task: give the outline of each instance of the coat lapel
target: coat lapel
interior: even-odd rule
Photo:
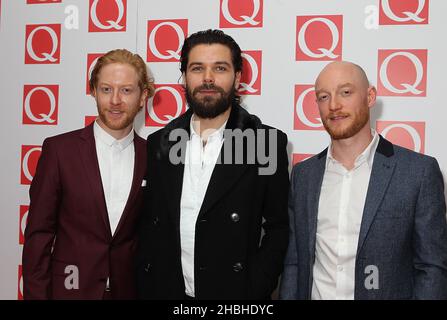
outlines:
[[[135,156],[133,178],[130,192],[124,209],[120,219],[117,227],[113,236],[114,237],[118,234],[130,212],[130,210],[136,201],[141,188],[141,184],[145,175],[146,169],[146,157],[147,153],[145,140],[139,137],[135,131],[134,146]]]
[[[211,209],[218,200],[224,196],[227,192],[236,182],[243,173],[248,169],[249,165],[238,164],[216,164],[210,179],[203,203],[200,211],[199,216],[200,217],[204,214]],[[223,152],[221,151],[220,157]]]
[[[80,134],[79,148],[80,152],[80,157],[85,169],[88,180],[97,209],[102,218],[108,237],[112,237],[110,226],[105,199],[97,156],[93,128],[93,123],[82,130]]]
[[[361,249],[367,236],[368,232],[375,217],[378,209],[386,192],[395,168],[396,162],[395,162],[393,145],[391,143],[380,136],[380,140],[375,155],[368,188],[363,214],[358,243],[357,257]]]
[[[309,243],[309,257],[310,255],[309,264],[309,270],[311,270],[309,278],[309,286],[308,295],[310,300],[311,294],[313,277],[313,273],[312,273],[315,256],[316,237],[318,216],[319,201],[323,179],[325,170],[327,151],[329,149],[326,149],[316,156],[317,166],[312,167],[313,171],[310,175],[311,179],[309,179],[309,185],[307,190],[308,194],[307,201],[308,213],[308,217]]]
[[[236,164],[234,160],[235,156],[234,143],[232,144],[231,139],[226,138],[224,133],[224,141],[218,159],[220,159],[220,163],[216,163],[208,185],[208,186],[199,214],[198,219],[208,211],[221,199],[240,177],[250,166],[250,164]],[[233,105],[225,129],[228,130],[241,129],[242,131],[250,127],[255,130],[256,128],[254,123],[250,123],[249,114],[238,105]],[[232,150],[232,160],[231,164],[224,164],[225,152],[231,150]]]

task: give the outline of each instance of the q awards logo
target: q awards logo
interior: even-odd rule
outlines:
[[[97,116],[85,116],[84,119],[84,127],[86,127],[94,122],[97,118]]]
[[[180,54],[183,43],[188,33],[188,19],[178,19],[176,20],[149,20],[147,26],[147,62],[178,62],[180,59]]]
[[[60,50],[61,28],[61,24],[47,24],[45,25],[26,25],[25,57],[25,64],[60,64]]]
[[[127,4],[127,0],[89,0],[89,32],[121,32],[126,31]]]
[[[87,55],[87,63],[86,82],[86,94],[89,95],[91,94],[90,89],[89,83],[93,69],[96,64],[96,63],[100,57],[104,55],[104,53],[91,53]]]
[[[395,144],[406,148],[423,154],[425,151],[425,122],[408,122],[386,121],[377,121],[376,125],[376,129],[382,136],[390,141]]]
[[[242,54],[243,61],[241,81],[240,82],[240,86],[238,90],[239,94],[244,95],[260,95],[261,93],[262,64],[262,51],[243,51]]]
[[[24,300],[23,295],[23,280],[22,269],[22,265],[19,265],[18,268],[18,300]]]
[[[23,104],[23,113],[22,122],[23,124],[42,125],[57,125],[58,121],[58,103],[59,85],[24,85]]]
[[[28,216],[29,206],[25,205],[20,205],[19,227],[19,245],[23,245],[24,243],[24,236],[27,222]]]
[[[219,28],[246,28],[263,27],[263,0],[220,0],[220,13]]]
[[[315,90],[313,85],[295,85],[294,112],[294,130],[325,130],[321,120],[315,96]]]
[[[296,48],[296,61],[331,61],[342,60],[342,43],[343,21],[343,15],[327,15],[325,16],[298,16],[296,26],[296,37],[297,41]]]
[[[56,3],[60,3],[63,1],[61,0],[27,0],[26,4],[41,4]]]
[[[429,16],[429,0],[380,0],[379,25],[404,25],[427,24],[429,23],[428,14]]]
[[[40,157],[42,149],[41,146],[23,145],[21,149],[21,185],[30,185],[35,173],[38,161]]]
[[[379,50],[378,55],[378,76],[379,82],[377,87],[379,96],[401,96],[426,97],[427,69],[427,49],[415,49],[413,50]]]
[[[292,164],[293,166],[314,156],[314,154],[309,154],[297,153],[293,153],[292,158]]]
[[[186,103],[183,92],[183,86],[176,84],[157,84],[155,87],[155,93],[153,97],[149,99],[146,106],[145,121],[145,126],[163,127],[172,120],[183,114],[186,110]]]

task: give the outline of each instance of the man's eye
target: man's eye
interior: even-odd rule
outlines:
[[[343,90],[342,93],[344,96],[350,95],[351,93],[351,91],[349,90]]]
[[[191,71],[196,72],[198,72],[202,70],[202,67],[198,66],[191,68]]]
[[[103,93],[110,93],[111,92],[111,88],[107,87],[102,87],[101,90]]]
[[[216,70],[220,72],[226,71],[226,68],[223,66],[218,66],[217,65]]]
[[[318,96],[317,100],[320,102],[327,100],[328,96],[329,95],[321,95],[319,96]]]
[[[123,88],[122,91],[123,93],[128,94],[132,92],[132,89],[128,88]]]

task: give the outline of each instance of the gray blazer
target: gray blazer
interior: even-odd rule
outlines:
[[[355,299],[447,299],[447,227],[443,177],[436,159],[399,147],[381,137],[376,151],[364,208],[357,249],[355,272]],[[312,289],[318,207],[321,186],[325,168],[327,149],[319,154],[293,167],[289,197],[290,240],[280,287],[280,299],[310,299]],[[365,284],[371,272],[367,267],[372,265],[377,267],[379,278],[378,289],[373,289]]]

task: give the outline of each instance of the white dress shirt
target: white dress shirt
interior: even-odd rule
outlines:
[[[356,254],[360,229],[366,196],[375,154],[379,139],[378,133],[372,130],[373,139],[365,150],[356,158],[353,169],[348,170],[339,162],[332,157],[332,145],[329,146],[319,202],[316,239],[315,258],[313,269],[312,300],[322,299],[327,300],[354,300]]]
[[[134,133],[133,129],[125,138],[117,140],[100,127],[95,120],[94,127],[94,134],[97,154],[103,189],[105,197],[106,204],[112,235],[114,234],[128,199],[133,179],[135,155],[134,144],[133,145]]]
[[[186,153],[182,189],[180,215],[181,260],[185,285],[185,292],[188,296],[195,297],[194,278],[194,259],[195,237],[195,230],[197,218],[201,208],[210,179],[221,150],[223,142],[223,134],[226,123],[220,128],[209,135],[205,144],[203,139],[195,131],[193,125],[194,115],[191,119],[190,128],[191,135],[186,147]]]

